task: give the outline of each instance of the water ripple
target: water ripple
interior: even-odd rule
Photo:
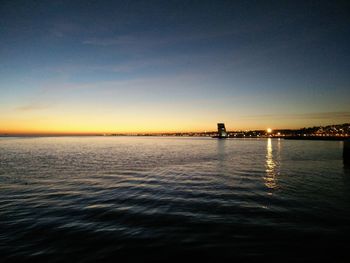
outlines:
[[[69,256],[73,261],[89,262],[126,256],[132,259],[159,259],[197,253],[207,259],[219,253],[222,258],[254,258],[264,255],[288,255],[296,260],[313,259],[315,252],[327,246],[337,250],[339,255],[344,256],[342,239],[350,232],[348,221],[350,214],[350,183],[341,165],[341,149],[337,142],[263,140],[221,140],[186,138],[140,138],[66,137],[62,138],[0,139],[0,250],[4,260],[24,260],[28,259],[61,261]],[[326,258],[327,254],[319,253],[317,258]],[[294,247],[293,255],[288,251]],[[300,247],[301,241],[306,247]]]

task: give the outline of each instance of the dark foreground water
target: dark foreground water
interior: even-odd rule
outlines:
[[[88,262],[109,261],[119,262],[192,258],[217,262],[235,258],[239,262],[264,259],[277,262],[294,261],[307,261],[350,262],[350,173],[342,167],[342,142],[302,141],[289,141],[269,139],[223,140],[200,138],[108,137],[62,137],[58,138],[0,138],[0,261]]]

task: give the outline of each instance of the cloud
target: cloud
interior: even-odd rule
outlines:
[[[147,34],[143,33],[138,35],[134,34],[111,37],[89,38],[81,42],[86,45],[103,46],[135,46],[139,46],[146,47],[157,46],[166,44],[170,44],[186,42],[195,41],[214,38],[230,36],[237,33],[231,30],[221,30],[223,31],[203,32],[191,33],[183,34],[161,35],[152,34],[148,33]]]
[[[79,33],[84,32],[86,29],[77,23],[66,21],[56,21],[58,22],[54,23],[51,29],[51,34],[55,36],[60,38],[69,35],[73,35]]]
[[[122,36],[118,37],[100,38],[91,38],[83,41],[83,44],[89,45],[102,46],[103,46],[124,45],[136,43],[137,42],[137,38],[130,36]]]
[[[276,114],[256,115],[244,116],[241,118],[253,120],[254,119],[264,119],[268,120],[273,119],[299,119],[297,120],[304,119],[320,119],[318,120],[327,119],[350,119],[350,112],[345,112],[341,111],[343,112],[315,112],[311,113],[289,114]]]
[[[47,105],[46,105],[39,103],[32,103],[30,104],[29,104],[17,107],[16,110],[21,111],[29,111],[44,110],[50,107]]]

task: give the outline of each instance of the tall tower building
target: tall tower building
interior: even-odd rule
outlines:
[[[224,138],[228,137],[226,130],[225,125],[224,123],[219,123],[217,124],[218,130],[218,137],[220,138]]]

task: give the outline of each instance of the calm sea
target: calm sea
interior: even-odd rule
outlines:
[[[57,262],[65,261],[86,262],[129,260],[158,260],[181,259],[191,257],[219,262],[232,259],[242,260],[297,261],[328,260],[332,262],[349,262],[350,236],[350,172],[342,167],[342,142],[310,141],[293,141],[273,139],[243,139],[219,140],[208,138],[149,137],[40,137],[36,138],[0,138],[0,261],[30,261]]]

